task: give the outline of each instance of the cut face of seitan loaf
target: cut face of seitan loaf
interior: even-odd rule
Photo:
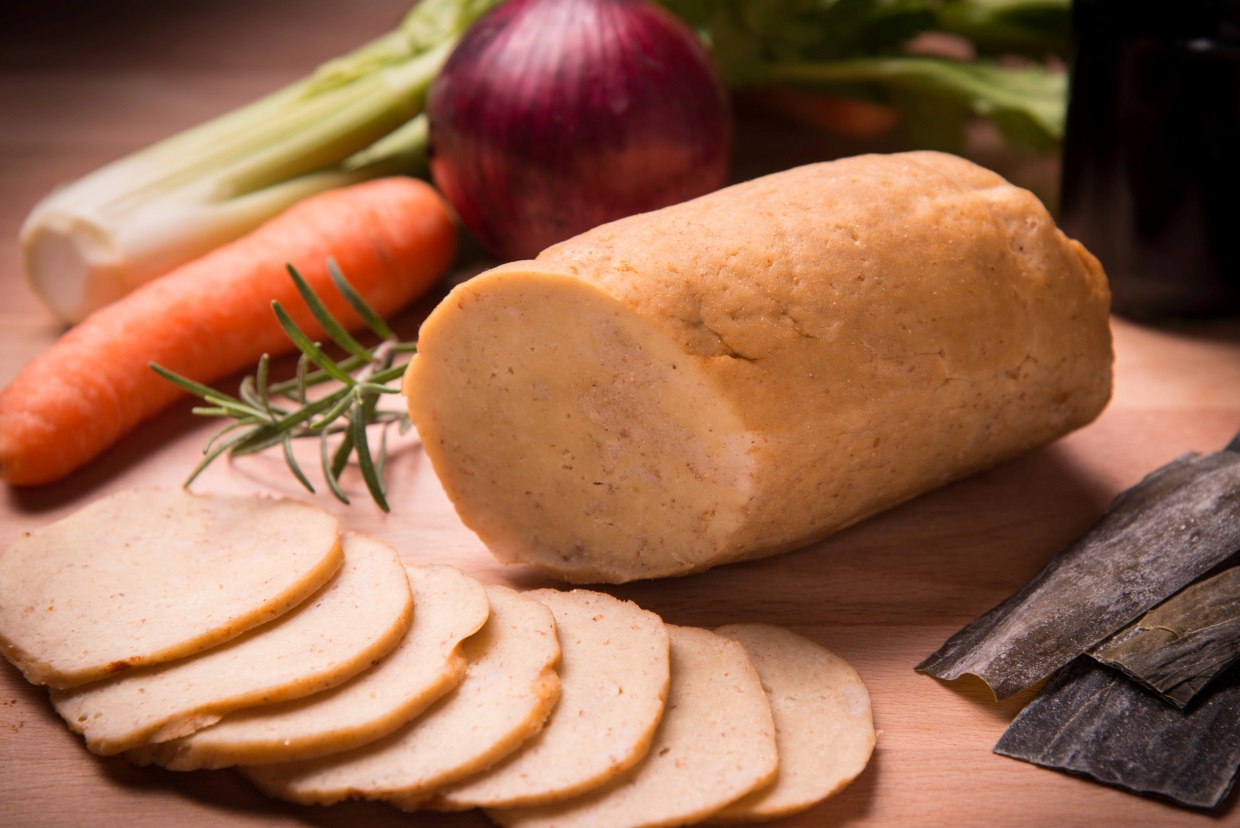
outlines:
[[[676,206],[607,224],[547,250],[533,261],[504,264],[457,287],[426,320],[404,386],[409,409],[438,475],[462,519],[502,561],[529,563],[570,582],[614,582],[682,574],[796,548],[923,492],[1049,442],[1095,418],[1110,397],[1112,358],[1106,277],[1095,258],[1061,233],[1037,198],[970,162],[939,153],[917,152],[821,163],[767,176]]]

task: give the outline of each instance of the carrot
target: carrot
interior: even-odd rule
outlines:
[[[171,404],[183,393],[147,367],[151,361],[199,382],[210,383],[252,366],[265,353],[278,354],[293,347],[271,309],[278,300],[300,326],[315,338],[323,333],[299,297],[285,267],[291,263],[322,298],[329,311],[347,327],[356,329],[363,323],[332,286],[327,262],[333,258],[358,293],[381,315],[392,314],[428,290],[444,275],[456,252],[456,229],[445,202],[429,184],[411,178],[390,177],[321,193],[298,204],[246,235],[170,272],[89,316],[25,366],[0,395],[0,475],[12,485],[36,485],[58,480],[94,458],[144,420]]]
[[[899,124],[901,116],[898,108],[834,94],[786,87],[765,87],[748,98],[761,107],[802,125],[848,139],[870,140],[888,136]]]

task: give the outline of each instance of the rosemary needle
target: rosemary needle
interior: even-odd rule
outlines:
[[[378,403],[383,395],[400,393],[392,384],[403,375],[405,365],[396,358],[416,351],[416,343],[403,342],[350,285],[333,260],[328,264],[333,284],[380,342],[369,349],[359,343],[329,311],[308,283],[290,264],[288,270],[304,303],[332,342],[348,355],[336,362],[295,323],[279,302],[273,302],[273,311],[286,334],[301,353],[294,379],[271,383],[268,355],[261,357],[254,375],[243,378],[235,398],[153,363],[149,366],[162,377],[207,403],[192,410],[198,415],[233,420],[207,441],[202,458],[183,484],[188,488],[203,470],[222,455],[239,456],[279,447],[292,474],[311,494],[316,490],[294,456],[293,439],[319,439],[321,471],[332,494],[345,504],[350,502],[340,486],[340,475],[354,456],[370,496],[383,511],[389,511],[383,479],[389,426],[396,425],[403,435],[411,425],[406,411],[381,408]],[[377,455],[372,454],[368,426],[382,426]],[[337,387],[312,397],[310,389],[334,382]]]

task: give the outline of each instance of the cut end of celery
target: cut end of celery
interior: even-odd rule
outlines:
[[[123,296],[129,289],[122,278],[115,251],[108,235],[98,228],[77,220],[60,221],[53,217],[27,224],[21,238],[24,269],[33,292],[64,322],[72,324],[80,321],[94,310]]]

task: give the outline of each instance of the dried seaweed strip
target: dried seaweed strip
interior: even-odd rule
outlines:
[[[1215,807],[1228,795],[1240,766],[1240,671],[1231,671],[1188,712],[1167,704],[1132,681],[1084,656],[1057,674],[1031,703],[1018,715],[993,749],[996,753],[1051,768],[1086,775],[1100,782],[1139,793],[1165,797],[1182,805],[1199,808]]]
[[[1122,671],[1182,709],[1214,678],[1240,659],[1240,567],[1233,567],[1186,588],[1092,650],[1090,655],[1099,661]]]
[[[1223,451],[1206,455],[1187,454],[1149,474],[1138,484],[1118,495],[1093,527],[1054,557],[1039,574],[1018,592],[955,634],[916,669],[943,679],[954,679],[970,673],[982,678],[1000,700],[1031,687],[1226,559],[1240,547],[1240,435]]]

